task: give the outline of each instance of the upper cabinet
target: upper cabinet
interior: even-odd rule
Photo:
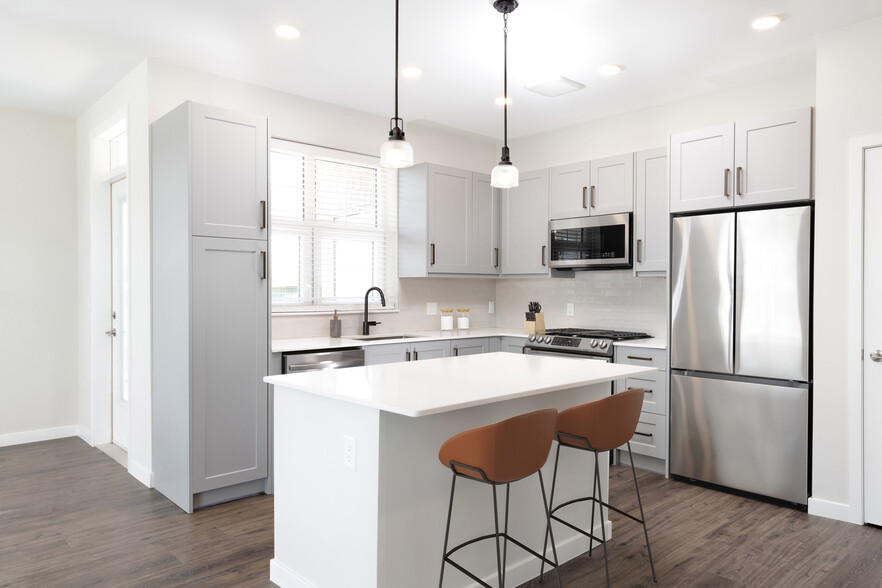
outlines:
[[[631,212],[633,208],[634,186],[634,155],[630,153],[622,155],[555,167],[550,169],[550,196],[549,219],[571,218],[583,216]]]
[[[635,154],[635,187],[634,224],[634,270],[636,275],[664,275],[668,265],[669,200],[668,195],[668,155],[666,147],[640,151]]]
[[[501,204],[500,273],[504,275],[545,275],[549,273],[548,254],[549,169],[545,169],[520,174],[519,187],[502,191]]]
[[[460,274],[478,274],[495,275],[498,261],[498,197],[490,186],[488,175],[425,163],[399,170],[399,277],[425,277],[431,275]]]
[[[267,118],[235,112],[215,107],[188,102],[181,106],[190,111],[190,149],[192,193],[191,206],[191,230],[193,235],[267,240],[267,174],[268,166],[267,143]]]
[[[796,111],[671,135],[670,144],[670,212],[679,212],[811,199],[811,144],[812,108],[803,108]]]

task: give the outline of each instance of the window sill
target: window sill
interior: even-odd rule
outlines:
[[[331,310],[301,311],[277,311],[273,310],[271,314],[272,317],[300,317],[323,316],[333,316],[335,311]],[[401,309],[395,308],[396,309],[377,308],[369,307],[369,312],[371,315],[378,314],[388,314],[399,313]],[[363,309],[359,310],[338,310],[336,311],[338,315],[364,315]]]

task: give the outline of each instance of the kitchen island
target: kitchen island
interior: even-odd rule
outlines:
[[[562,409],[609,395],[614,380],[656,371],[650,368],[588,360],[503,353],[478,355],[266,377],[274,387],[275,518],[275,556],[271,562],[271,580],[279,586],[305,588],[408,588],[437,584],[452,473],[437,460],[440,444],[456,433],[540,408]],[[451,543],[490,532],[493,522],[490,486],[465,483],[459,485],[451,528]],[[510,533],[540,551],[546,525],[537,476],[512,486]],[[587,452],[563,452],[555,502],[584,494],[591,488],[592,461]],[[538,575],[539,562],[513,547],[509,550],[506,583],[513,587]],[[495,578],[495,547],[484,541],[457,559],[484,578]],[[558,524],[554,525],[560,559],[566,561],[588,550],[587,539]],[[445,576],[445,586],[467,586],[472,581],[452,569]],[[553,457],[542,470],[550,488]],[[589,508],[573,521],[589,526]],[[606,465],[602,462],[604,491],[609,483]]]

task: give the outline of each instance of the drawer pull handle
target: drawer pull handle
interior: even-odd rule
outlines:
[[[586,186],[582,188],[582,205],[583,209],[587,208],[587,186]]]
[[[652,361],[652,358],[648,357],[645,357],[628,355],[627,357],[628,359],[637,360],[648,361]]]
[[[644,433],[637,431],[635,431],[634,435],[640,435],[640,436],[652,438],[653,435],[650,433]]]
[[[644,388],[645,393],[648,394],[652,394],[654,390],[650,389],[646,389]],[[633,387],[628,387],[627,390],[631,390],[636,389]]]

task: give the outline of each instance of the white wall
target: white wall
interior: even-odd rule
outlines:
[[[127,108],[129,121],[128,135],[129,143],[128,195],[130,204],[132,345],[131,385],[131,440],[128,452],[129,471],[145,484],[150,484],[151,459],[150,424],[150,230],[149,141],[147,118],[147,64],[142,63],[120,81],[77,119],[77,170],[78,212],[77,219],[79,274],[78,292],[79,348],[79,420],[85,431],[84,438],[94,444],[109,443],[109,419],[110,338],[103,333],[109,328],[110,292],[107,254],[109,247],[109,198],[100,185],[94,184],[91,153],[91,134]]]
[[[0,446],[11,444],[75,435],[78,419],[76,401],[77,359],[76,283],[77,277],[76,226],[72,221],[77,212],[75,130],[74,119],[0,107],[0,269],[0,436]]]
[[[816,225],[814,297],[814,391],[813,496],[809,511],[847,519],[847,509],[858,508],[850,500],[849,478],[855,479],[853,456],[848,453],[849,424],[848,420],[846,375],[848,360],[846,354],[848,299],[845,289],[850,280],[847,260],[848,250],[848,141],[854,137],[882,132],[882,70],[879,66],[879,57],[882,53],[882,19],[875,19],[822,36],[819,40],[817,58],[817,101],[815,135],[815,167]]]

